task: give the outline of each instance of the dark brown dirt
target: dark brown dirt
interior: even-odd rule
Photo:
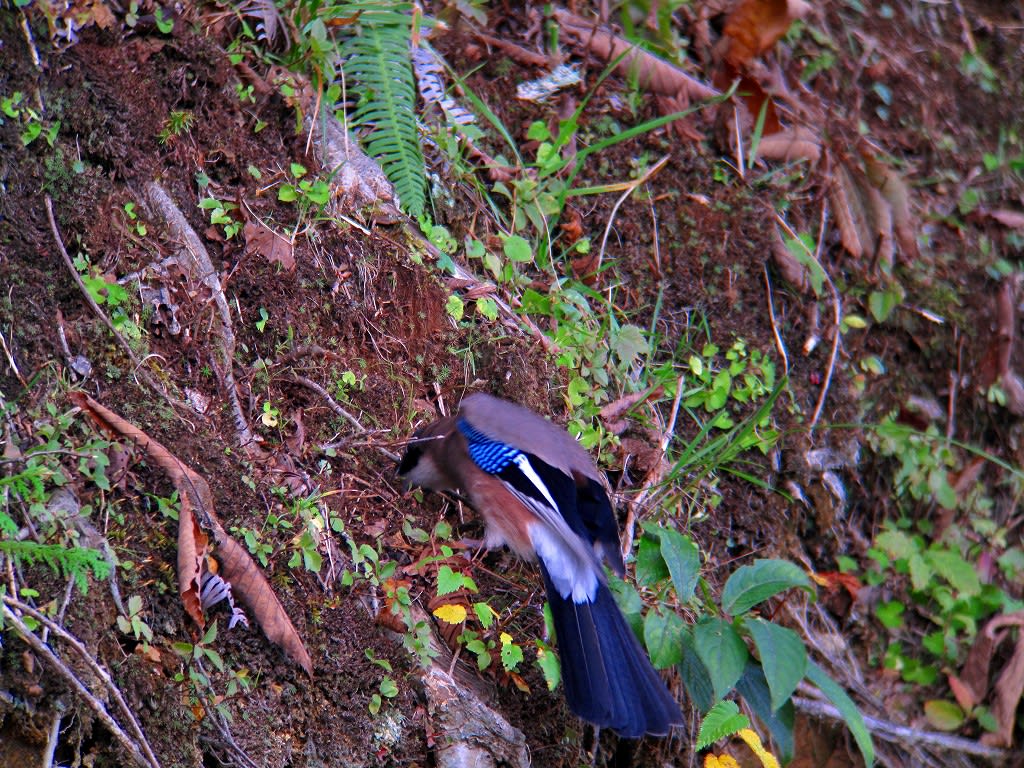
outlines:
[[[252,689],[224,700],[235,742],[258,766],[432,765],[432,727],[409,653],[375,618],[382,592],[361,582],[353,590],[288,564],[297,529],[267,525],[270,513],[301,527],[286,489],[318,487],[354,542],[376,545],[426,606],[427,581],[401,571],[425,553],[401,533],[406,523],[429,531],[445,513],[467,538],[480,535],[476,519],[456,520],[448,503],[404,495],[378,445],[397,451],[414,426],[470,388],[492,391],[564,418],[563,374],[533,339],[495,327],[456,327],[444,310],[449,291],[434,269],[414,258],[399,228],[359,229],[322,223],[296,240],[295,271],[285,271],[212,227],[197,200],[210,195],[247,205],[255,217],[294,228],[296,208],[278,202],[270,184],[305,159],[305,136],[294,132],[295,112],[276,90],[240,104],[226,26],[177,24],[169,36],[148,28],[82,29],[77,45],[55,50],[40,13],[27,12],[43,64],[35,69],[15,11],[0,11],[0,96],[39,92],[60,131],[52,149],[41,139],[23,148],[16,120],[0,124],[0,326],[19,371],[0,369],[3,398],[28,414],[76,384],[158,440],[209,481],[225,528],[258,530],[270,547],[265,572],[312,655],[316,674],[310,680],[255,629],[226,631],[223,613],[215,646],[231,670],[247,669]],[[860,120],[914,181],[927,255],[896,267],[910,307],[927,307],[948,321],[938,326],[912,311],[900,311],[889,324],[846,336],[822,425],[874,423],[916,395],[947,403],[951,371],[972,377],[988,354],[994,315],[993,253],[1019,269],[1021,241],[984,216],[952,224],[968,176],[998,144],[1001,128],[1024,125],[1021,13],[999,3],[966,3],[963,15],[914,3],[893,3],[894,18],[830,7],[817,22],[835,39],[875,40],[866,68],[845,60],[812,84],[830,108],[828,131],[838,146],[856,137]],[[576,182],[581,186],[622,181],[640,156],[672,155],[672,164],[616,213],[607,271],[595,282],[639,325],[693,348],[736,340],[777,357],[765,286],[777,209],[800,231],[818,231],[823,181],[715,179],[727,154],[711,139],[696,143],[659,130],[593,158]],[[83,489],[121,563],[120,593],[143,596],[156,654],[146,657],[117,627],[114,605],[103,583],[72,599],[64,623],[113,673],[165,766],[207,766],[233,754],[176,677],[185,667],[171,644],[199,640],[177,596],[175,523],[161,515],[150,497],[172,494],[167,476],[136,455],[110,493]],[[850,505],[838,511],[799,457],[810,443],[803,427],[818,395],[830,340],[806,356],[799,349],[813,326],[808,297],[771,272],[777,327],[789,349],[790,379],[774,418],[784,431],[780,463],[754,456],[748,471],[779,487],[794,479],[824,503],[812,509],[731,477],[721,480],[721,506],[691,532],[711,558],[708,579],[717,586],[750,553],[787,558],[832,571],[840,553],[861,557],[882,519],[896,513],[888,465],[867,458],[843,471]],[[43,199],[51,196],[64,245],[113,277],[127,275],[167,256],[176,246],[154,221],[141,236],[124,210],[158,179],[206,241],[230,301],[237,338],[235,369],[242,405],[263,443],[257,459],[241,453],[218,376],[214,310],[205,292],[179,283],[173,289],[182,331],[172,335],[137,303],[133,308],[155,376],[174,392],[195,391],[213,403],[207,413],[183,415],[133,378],[132,364],[89,308],[65,266],[46,219]],[[497,709],[523,730],[538,767],[591,763],[592,737],[528,664],[525,695],[494,669],[485,676]],[[50,671],[27,671],[18,642],[5,634],[0,687],[44,710],[60,696],[76,713],[57,755],[62,765],[82,754],[97,766],[127,764],[118,747]],[[462,28],[436,42],[459,73],[484,65],[466,81],[525,147],[531,121],[555,119],[555,108],[524,104],[507,96],[537,72],[486,51]],[[540,586],[533,570],[500,551],[475,559],[471,572],[483,591],[509,607],[509,626],[522,636],[542,635]],[[1020,425],[977,393],[972,382],[958,400],[955,436],[1020,465]],[[867,316],[866,295],[878,281],[873,265],[848,259],[834,236],[823,248],[825,265],[841,287],[845,312]],[[658,114],[645,97],[636,116],[624,105],[630,84],[612,76],[596,90],[580,130],[598,136],[602,119],[626,125]],[[624,746],[605,733],[594,761],[601,765],[659,765],[682,760],[688,749],[677,741]],[[985,93],[955,66],[965,49],[961,17],[1011,93]],[[876,658],[886,636],[855,612],[834,616],[864,659]],[[615,195],[572,203],[597,247]],[[1023,204],[1019,176],[989,174],[990,208]],[[494,9],[491,32],[528,46],[526,15]],[[369,657],[389,661],[400,692],[375,717],[367,709],[384,673]],[[853,458],[865,437],[855,430],[824,428],[818,442]],[[851,765],[841,738],[822,729],[800,737],[802,745],[841,755],[827,765]],[[474,213],[456,209],[448,222],[456,238],[494,234]],[[361,436],[298,376],[329,390],[370,431]],[[196,120],[189,132],[161,143],[159,136],[173,110],[189,110]],[[72,353],[89,357],[93,373],[76,383],[55,330],[60,324]],[[886,377],[864,377],[856,363],[871,354],[885,360]],[[805,52],[798,42],[779,51],[780,67],[794,72]],[[902,702],[906,694],[876,670],[878,695]],[[1014,514],[1012,490],[995,492],[1002,524]],[[61,595],[64,584],[41,570],[34,580]],[[260,421],[267,404],[279,410],[279,426]],[[333,553],[349,568],[347,545],[339,535]],[[361,382],[339,394],[341,376],[349,370]],[[701,116],[694,125],[712,137],[712,123]],[[688,439],[698,430],[680,422],[678,437]],[[588,87],[603,67],[590,61]]]

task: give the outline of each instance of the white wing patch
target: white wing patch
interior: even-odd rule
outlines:
[[[525,454],[519,453],[513,461],[518,466],[520,470],[541,493],[550,506],[552,510],[557,510],[558,508],[545,484],[536,473]]]
[[[555,587],[563,597],[572,599],[576,603],[592,602],[595,598],[600,576],[600,566],[592,549],[570,529],[547,487],[536,472],[525,454],[519,454],[513,461],[522,473],[540,493],[547,504],[523,494],[510,485],[505,486],[538,516],[538,520],[529,526],[529,536],[538,557],[544,564]]]

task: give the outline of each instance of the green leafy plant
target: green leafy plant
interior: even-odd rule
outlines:
[[[329,202],[330,196],[330,188],[326,181],[321,180],[304,178],[308,172],[305,167],[297,163],[291,163],[290,168],[291,173],[296,182],[295,184],[283,184],[278,190],[278,199],[284,202],[298,202],[303,213],[311,208],[321,208]]]
[[[101,550],[80,545],[80,529],[92,511],[89,506],[79,506],[76,499],[64,489],[73,480],[82,488],[110,489],[103,462],[93,460],[110,449],[110,443],[91,436],[83,438],[72,431],[76,421],[71,412],[61,412],[51,399],[39,410],[16,417],[32,425],[33,440],[23,453],[18,449],[15,433],[11,432],[4,460],[5,470],[0,479],[0,560],[18,567],[19,595],[24,598],[34,598],[41,603],[58,599],[58,593],[44,594],[34,584],[33,566],[41,565],[74,584],[82,595],[87,593],[91,579],[104,580],[110,577],[114,561]],[[2,408],[5,419],[14,419],[19,411],[13,404],[3,403]],[[23,620],[29,629],[36,630],[37,622],[27,614]]]
[[[165,145],[169,143],[172,138],[177,138],[190,132],[195,123],[195,117],[194,113],[188,110],[172,110],[165,121],[158,135],[159,144]]]
[[[234,212],[238,211],[238,204],[228,201],[222,201],[212,197],[208,197],[201,200],[199,204],[201,209],[209,211],[211,224],[222,226],[227,239],[233,238],[242,231],[243,223]]]
[[[153,634],[151,629],[144,619],[142,613],[142,600],[140,596],[134,595],[128,599],[127,608],[127,615],[118,615],[117,620],[118,627],[124,634],[129,635],[142,642],[144,648],[148,648],[148,644],[153,641]]]
[[[780,560],[757,560],[734,571],[726,581],[718,601],[712,599],[710,587],[700,576],[700,551],[691,538],[672,529],[647,523],[637,549],[636,564],[637,583],[654,595],[655,605],[643,615],[640,595],[626,582],[614,582],[620,604],[636,630],[641,633],[656,668],[676,667],[693,702],[711,720],[707,730],[716,739],[735,733],[750,724],[730,706],[719,706],[729,695],[739,695],[768,729],[785,759],[791,759],[794,750],[792,696],[801,680],[816,686],[841,712],[868,765],[873,761],[873,746],[864,722],[846,693],[810,658],[799,634],[772,621],[768,603],[794,587],[814,594],[808,575],[795,564]],[[692,626],[682,621],[678,611],[684,606],[698,615]]]
[[[232,720],[227,699],[249,690],[253,686],[248,670],[244,668],[238,670],[228,667],[220,653],[212,647],[218,632],[216,620],[207,629],[198,643],[174,642],[171,647],[185,660],[186,668],[176,673],[173,678],[175,682],[188,684],[192,703],[213,711],[228,722]],[[213,674],[228,675],[224,694],[218,694],[215,688]],[[208,670],[207,663],[213,668]]]
[[[398,687],[392,676],[393,672],[392,664],[385,659],[376,658],[371,649],[367,648],[363,651],[367,658],[375,665],[381,668],[387,673],[382,679],[378,687],[378,691],[372,694],[368,706],[369,712],[374,715],[380,714],[384,699],[394,699],[399,693]]]

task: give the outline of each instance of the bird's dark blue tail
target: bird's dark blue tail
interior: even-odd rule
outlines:
[[[683,724],[680,708],[655,670],[617,605],[606,584],[600,582],[593,602],[578,604],[559,595],[542,564],[542,570],[557,637],[565,695],[571,709],[576,715],[598,726],[611,728],[622,737],[639,738],[646,734],[666,735],[672,725]]]

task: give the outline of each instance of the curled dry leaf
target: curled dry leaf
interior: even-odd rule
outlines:
[[[681,69],[637,47],[627,40],[592,22],[566,10],[558,9],[553,15],[563,31],[588,47],[593,54],[604,61],[613,61],[626,54],[618,66],[619,72],[636,72],[639,86],[653,93],[681,98],[686,101],[710,99],[719,94],[713,88],[697,80]]]
[[[797,259],[786,245],[777,226],[772,246],[772,259],[783,278],[803,292],[808,292],[811,288],[809,269]]]
[[[1024,691],[1024,631],[1018,635],[1012,657],[1000,673],[993,690],[992,713],[999,727],[998,732],[985,734],[982,738],[982,742],[990,746],[1011,747],[1017,708]],[[1004,626],[1017,626],[1019,631],[1024,625],[1024,612],[995,618],[991,622],[984,632],[988,633]]]
[[[201,628],[205,623],[201,605],[201,578],[209,549],[207,531],[211,532],[216,546],[216,554],[222,568],[222,578],[231,583],[234,593],[253,614],[268,639],[282,647],[290,658],[312,675],[312,661],[299,636],[262,572],[257,567],[247,551],[229,536],[215,515],[212,493],[204,478],[186,465],[159,442],[82,392],[72,392],[68,397],[105,432],[131,441],[168,474],[179,493],[181,508],[179,520],[178,565],[179,591],[188,614]]]
[[[265,577],[246,550],[222,530],[222,535],[216,537],[217,545],[217,558],[220,563],[222,577],[232,585],[233,592],[249,610],[269,640],[283,648],[293,660],[305,669],[308,674],[312,675],[312,661],[295,629]]]

